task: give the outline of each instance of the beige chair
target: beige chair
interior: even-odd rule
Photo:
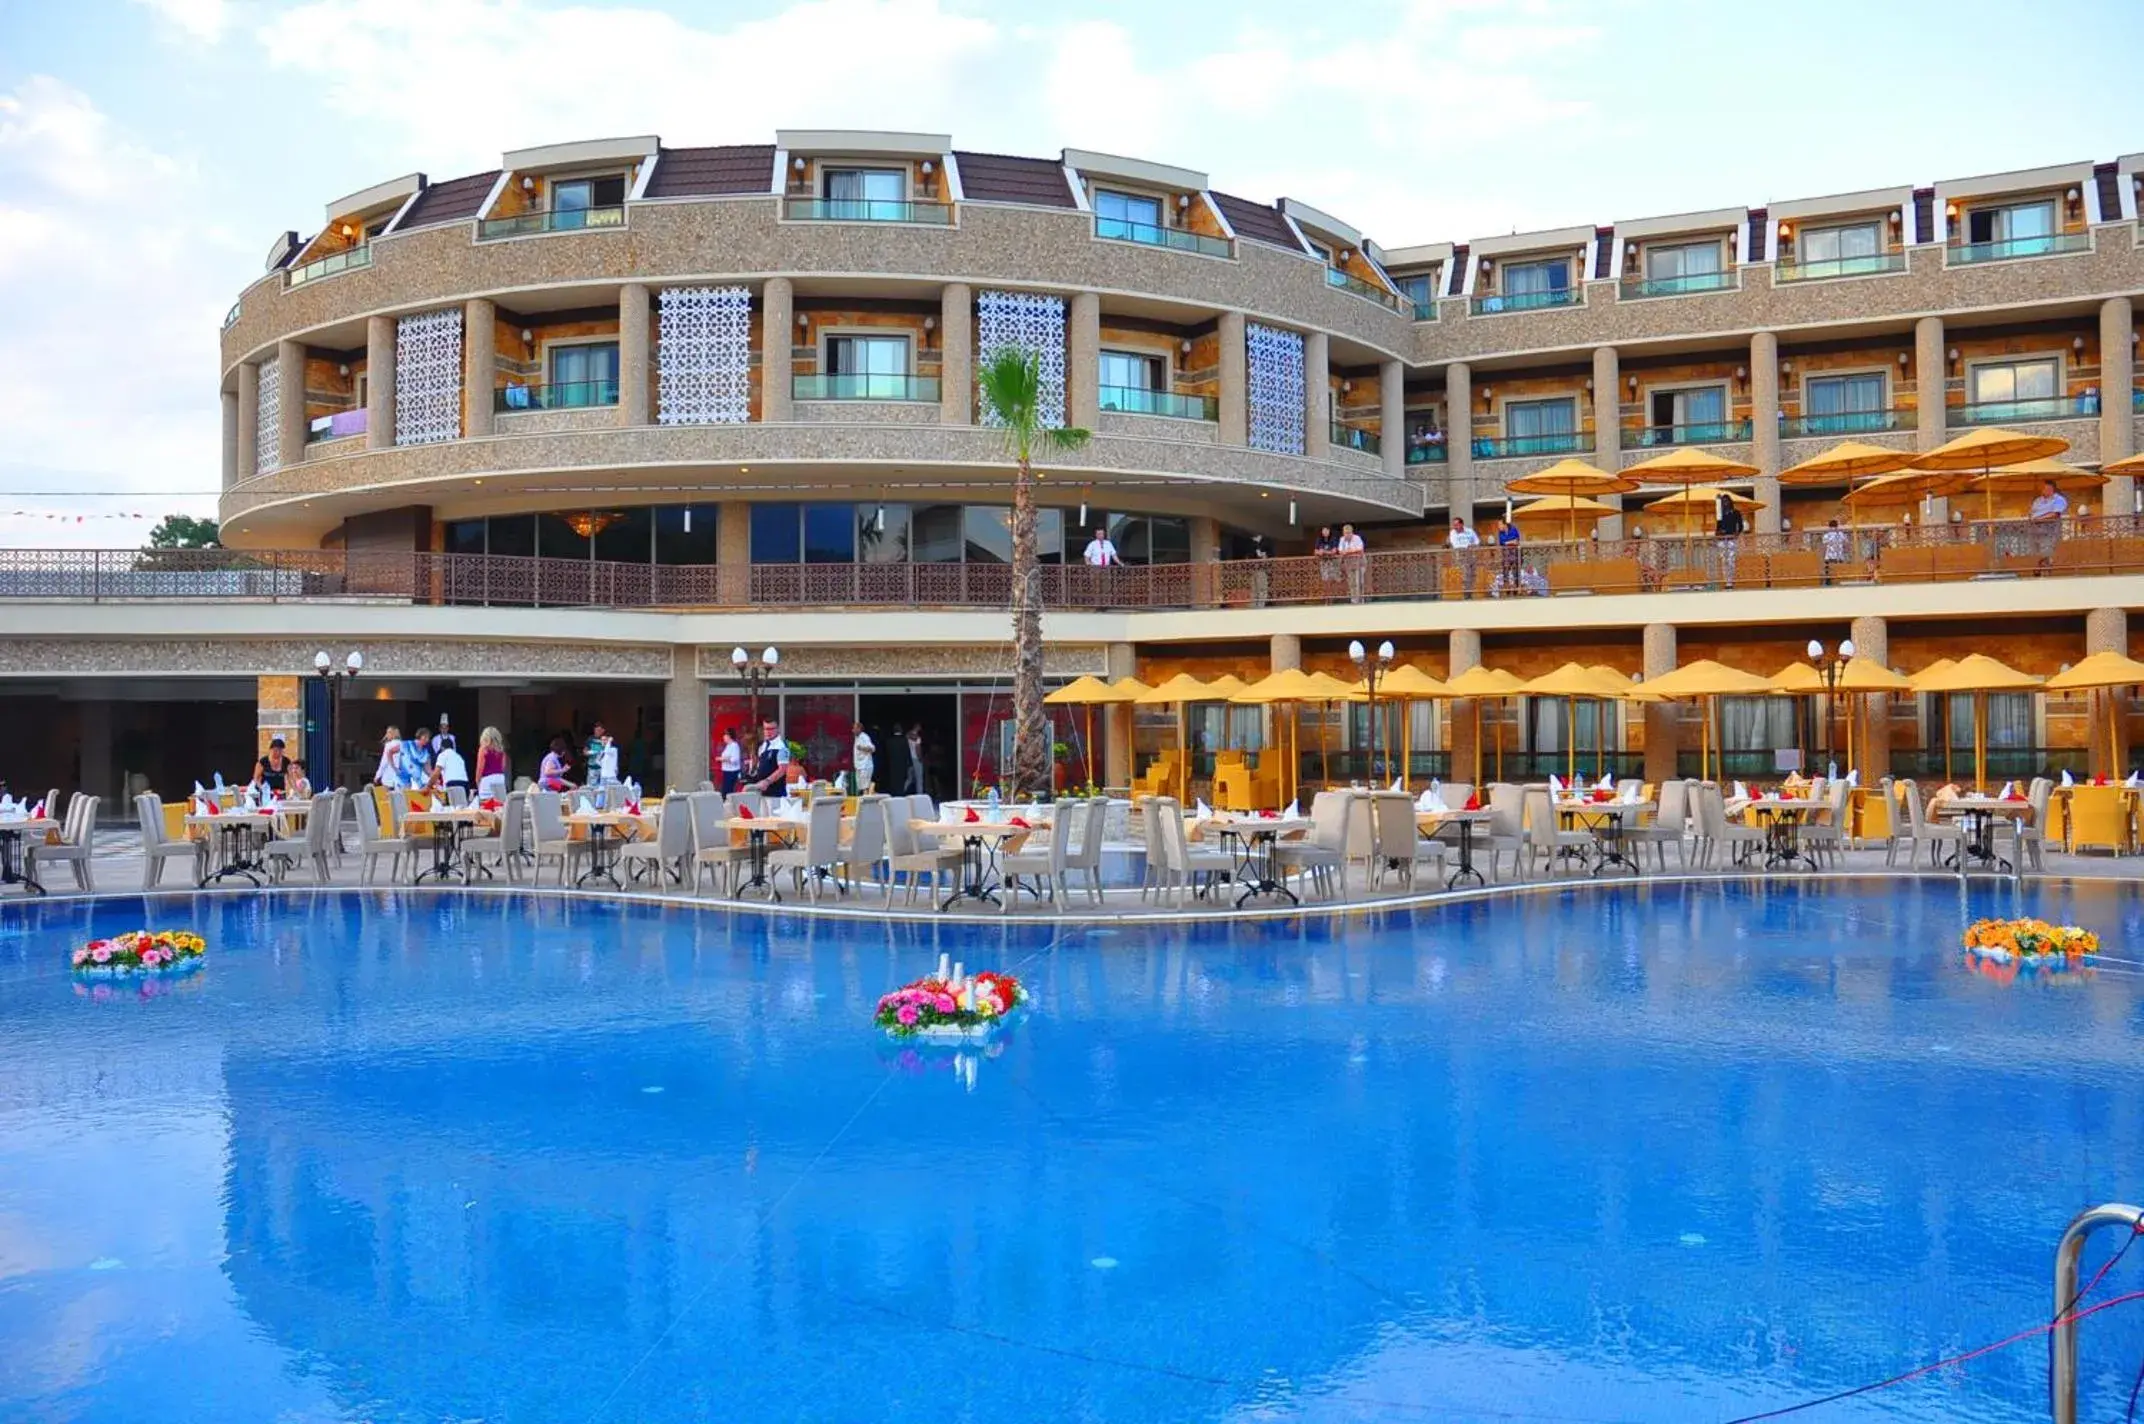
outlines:
[[[2045,777],[2035,777],[2030,784],[2028,798],[2032,813],[2030,821],[2011,819],[2019,859],[2014,862],[2018,871],[2024,869],[2024,859],[2028,857],[2033,869],[2045,871],[2046,830],[2053,787],[2053,782]]]
[[[1321,791],[1314,794],[1310,810],[1310,829],[1301,839],[1280,842],[1276,848],[1276,860],[1283,882],[1290,878],[1316,880],[1326,898],[1334,897],[1334,876],[1338,876],[1338,894],[1346,894],[1345,818],[1348,792]]]
[[[1835,866],[1843,860],[1848,800],[1852,789],[1843,778],[1830,780],[1823,788],[1826,820],[1809,822],[1800,829],[1799,836],[1803,851],[1814,860],[1828,860]]]
[[[1499,862],[1503,854],[1510,853],[1513,878],[1524,879],[1528,868],[1526,861],[1527,844],[1524,819],[1524,791],[1521,786],[1509,783],[1492,783],[1488,788],[1486,803],[1490,812],[1490,818],[1480,839],[1489,856],[1489,879],[1499,879]]]
[[[302,835],[269,840],[262,850],[261,859],[269,864],[272,878],[278,884],[283,883],[293,865],[310,862],[318,883],[325,885],[332,879],[327,846],[332,824],[332,802],[330,798],[320,798],[308,814]]]
[[[101,801],[100,797],[76,793],[70,804],[59,843],[32,843],[25,851],[26,866],[32,875],[49,863],[65,863],[70,867],[78,889],[91,893],[95,890],[92,861],[94,853],[96,811]]]
[[[1664,873],[1667,869],[1667,850],[1671,845],[1676,850],[1678,862],[1686,867],[1690,862],[1689,821],[1691,782],[1678,779],[1664,782],[1658,788],[1657,806],[1650,824],[1628,826],[1623,834],[1638,855],[1646,845],[1654,849],[1658,869]]]
[[[500,829],[495,833],[466,837],[461,849],[465,864],[470,870],[491,876],[490,865],[496,861],[510,883],[518,883],[519,854],[525,839],[527,793],[514,793],[504,798]]]
[[[791,872],[793,884],[801,894],[808,879],[811,898],[818,901],[824,883],[835,883],[838,893],[844,893],[835,877],[835,869],[842,861],[839,835],[842,812],[841,798],[828,797],[813,802],[807,814],[804,836],[800,844],[775,849],[768,854],[767,863],[770,872],[786,869]]]
[[[1583,869],[1582,857],[1591,851],[1594,839],[1589,832],[1563,829],[1549,789],[1545,786],[1523,787],[1521,799],[1522,833],[1529,875],[1536,860],[1542,862],[1544,875],[1553,879],[1561,864],[1576,863]]]
[[[543,865],[547,860],[558,863],[560,886],[566,884],[576,862],[583,862],[589,857],[591,841],[573,839],[564,818],[562,793],[554,792],[530,792],[528,798],[535,880],[539,883]]]
[[[1725,854],[1727,864],[1741,865],[1768,845],[1768,834],[1764,829],[1751,826],[1739,820],[1730,821],[1726,815],[1724,793],[1716,783],[1701,783],[1692,793],[1700,865],[1710,866],[1715,856]]]
[[[725,893],[733,887],[737,868],[748,864],[751,856],[750,845],[739,843],[724,822],[734,814],[730,803],[720,792],[699,791],[677,799],[679,805],[689,807],[693,849],[693,890],[697,894],[702,873],[713,874],[720,890]]]
[[[1078,874],[1084,877],[1091,903],[1099,906],[1104,900],[1101,872],[1101,859],[1110,804],[1106,798],[1095,798],[1085,804],[1084,814],[1078,818],[1079,840],[1067,853],[1065,868],[1068,875]],[[1071,835],[1073,827],[1062,810],[1057,815],[1056,834]]]
[[[891,893],[891,876],[906,874],[908,878],[906,903],[913,904],[922,875],[929,875],[933,899],[938,898],[941,888],[941,877],[949,874],[957,879],[963,869],[963,851],[957,843],[947,843],[919,833],[912,828],[912,798],[893,797],[884,804],[888,851],[889,897]]]
[[[1148,803],[1152,808],[1153,824],[1158,831],[1164,859],[1164,879],[1161,889],[1170,904],[1182,903],[1182,896],[1188,891],[1195,899],[1210,890],[1216,878],[1228,878],[1235,870],[1235,861],[1228,853],[1215,850],[1193,849],[1186,830],[1181,805],[1172,798],[1154,796]]]
[[[1425,839],[1420,832],[1414,799],[1403,792],[1387,792],[1369,794],[1375,841],[1375,856],[1372,881],[1373,888],[1381,887],[1387,879],[1398,879],[1411,891],[1416,887],[1416,867],[1426,859],[1441,872],[1445,855],[1444,845],[1433,839]]]
[[[655,837],[627,842],[620,850],[620,861],[629,882],[645,872],[656,890],[663,888],[666,876],[674,883],[683,884],[691,870],[693,855],[693,830],[689,807],[681,796],[673,803],[666,800]]]
[[[855,798],[854,824],[849,843],[840,848],[840,858],[834,869],[844,885],[854,886],[860,878],[884,886],[890,898],[891,887],[884,870],[887,854],[887,820],[885,808],[889,798],[882,794],[867,794]]]
[[[1003,883],[1003,909],[1009,913],[1018,896],[1021,876],[1033,880],[1039,899],[1043,889],[1047,889],[1047,899],[1053,907],[1060,907],[1067,894],[1067,870],[1075,830],[1083,827],[1087,802],[1082,801],[1059,801],[1055,807],[1053,824],[1047,841],[1039,848],[1005,852],[1000,856],[999,867]]]
[[[196,883],[207,875],[207,842],[203,840],[172,840],[167,833],[162,799],[153,792],[145,792],[136,798],[138,820],[141,828],[144,890],[158,888],[165,864],[173,860],[191,861]]]
[[[1909,850],[1909,869],[1918,866],[1922,846],[1928,847],[1929,868],[1937,868],[1942,850],[1948,846],[1955,855],[1961,851],[1965,838],[1963,828],[1955,824],[1931,821],[1915,780],[1908,778],[1898,782],[1906,821],[1905,836],[1893,838],[1886,855],[1886,866],[1894,865],[1897,848],[1903,843]]]
[[[405,838],[383,834],[377,800],[368,792],[361,792],[355,797],[359,834],[358,854],[361,858],[360,881],[364,884],[371,884],[378,860],[384,856],[390,860],[390,881],[399,880],[404,859],[416,861],[416,848],[413,842]]]

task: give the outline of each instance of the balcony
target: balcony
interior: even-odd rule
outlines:
[[[1435,299],[1425,301],[1416,301],[1409,304],[1412,320],[1419,322],[1430,322],[1438,319],[1438,312]]]
[[[236,323],[241,313],[242,301],[233,303],[223,319],[221,330],[227,330]]]
[[[1098,214],[1094,220],[1095,235],[1098,239],[1129,242],[1212,257],[1231,258],[1234,254],[1232,244],[1226,239],[1181,229],[1160,227],[1119,218],[1104,217]]]
[[[1661,426],[1647,426],[1629,432],[1633,447],[1648,448],[1748,442],[1752,435],[1751,421],[1746,419]]]
[[[890,223],[946,227],[952,224],[952,208],[948,204],[931,201],[862,199],[827,199],[807,197],[784,197],[782,215],[785,221]]]
[[[1951,247],[1946,250],[1946,266],[1953,267],[2085,252],[2091,250],[2091,239],[2088,231],[2019,238],[1996,242],[1965,244]]]
[[[1948,413],[1953,423],[1967,425],[1993,425],[2096,417],[2099,412],[2099,401],[2096,393],[2081,396],[2034,398],[2007,401],[1974,403],[1950,408]]]
[[[1329,437],[1332,448],[1347,449],[1374,456],[1381,455],[1381,439],[1378,433],[1334,421],[1330,425]]]
[[[479,223],[478,240],[493,240],[565,231],[622,228],[625,224],[625,209],[622,205],[568,209],[551,209],[525,213],[503,218],[485,219]]]
[[[1471,442],[1475,459],[1493,459],[1555,456],[1593,451],[1594,438],[1591,432],[1559,432],[1524,436],[1477,437]]]
[[[1857,434],[1891,432],[1909,428],[1913,422],[1914,412],[1896,409],[1885,409],[1799,416],[1783,419],[1781,429],[1782,438],[1847,436]]]
[[[1906,257],[1903,250],[1882,253],[1802,262],[1779,261],[1774,267],[1774,286],[1798,282],[1831,280],[1859,276],[1903,273],[1906,269]]]
[[[288,270],[286,277],[286,288],[294,288],[312,281],[372,265],[369,244],[362,244],[346,250],[330,254]],[[237,312],[234,306],[233,319]]]
[[[1447,464],[1449,458],[1447,446],[1441,438],[1435,441],[1411,444],[1406,453],[1406,465],[1411,466],[1433,464]]]
[[[1739,287],[1739,274],[1735,270],[1666,277],[1624,278],[1619,285],[1619,298],[1624,301],[1695,294],[1735,289]]]
[[[1327,285],[1377,303],[1393,311],[1401,310],[1398,298],[1383,288],[1335,268],[1327,267],[1326,272]]]
[[[618,383],[615,379],[526,385],[516,384],[497,389],[494,393],[494,409],[498,414],[533,410],[555,410],[615,406],[619,400]]]
[[[368,427],[368,412],[363,406],[338,412],[311,418],[307,424],[305,440],[308,445],[343,439],[366,434]]]
[[[939,378],[899,374],[797,374],[792,381],[792,399],[803,401],[937,402],[940,398]]]
[[[1099,391],[1099,408],[1104,411],[1211,422],[1218,420],[1218,403],[1216,398],[1202,395],[1186,395],[1173,392],[1134,387],[1102,386]]]
[[[1582,304],[1582,294],[1579,288],[1562,288],[1537,292],[1479,295],[1471,299],[1471,312],[1475,315],[1482,315],[1529,311]]]

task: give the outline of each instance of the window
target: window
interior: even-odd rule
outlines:
[[[1757,753],[1792,747],[1797,744],[1795,720],[1797,699],[1776,697],[1729,697],[1720,698],[1718,704],[1720,748],[1723,753]],[[1771,771],[1770,757],[1761,762],[1749,764],[1747,770],[1761,774]]]
[[[719,507],[711,503],[685,506],[660,506],[656,511],[654,558],[656,563],[667,565],[709,565],[717,562]]]
[[[855,507],[847,504],[815,503],[803,506],[803,562],[818,564],[852,564],[856,557]]]
[[[551,185],[551,204],[554,215],[553,226],[561,228],[615,225],[626,196],[625,180],[621,175],[559,181]]]
[[[653,535],[653,511],[648,505],[610,511],[612,517],[593,537],[593,557],[600,561],[646,565],[650,561]]]
[[[491,555],[532,557],[536,551],[535,517],[527,514],[494,516],[487,520],[487,550]]]
[[[1570,262],[1566,259],[1512,263],[1500,269],[1502,292],[1508,298],[1534,298],[1545,305],[1552,296],[1568,291],[1570,284]]]
[[[1809,378],[1805,384],[1803,401],[1805,433],[1828,434],[1884,429],[1887,421],[1885,387],[1885,377],[1881,372]]]
[[[1838,273],[1874,269],[1882,252],[1881,225],[1873,222],[1814,229],[1804,229],[1797,242],[1798,259],[1802,266],[1823,265]]]
[[[1138,353],[1117,351],[1103,351],[1100,356],[1099,396],[1101,409],[1153,414],[1157,412],[1161,403],[1155,397],[1166,389],[1165,370],[1160,357]]]
[[[2034,694],[2026,692],[1986,693],[1985,746],[1990,749],[2031,748],[2035,741]],[[1969,751],[1975,746],[1973,693],[1949,693],[1948,724],[1949,743],[1954,750]],[[1930,705],[1924,712],[1924,716],[1934,712],[1939,704],[1938,697],[1930,696],[1924,700]]]
[[[899,220],[906,214],[906,173],[895,169],[827,169],[824,175],[824,194],[828,217],[838,219]]]
[[[972,564],[1009,564],[1011,560],[1010,512],[1008,508],[996,506],[969,506],[965,508],[964,530],[965,560]]]
[[[480,555],[486,552],[486,521],[481,519],[446,522],[444,529],[444,551],[450,554],[467,554]]]
[[[1986,419],[2030,418],[2054,414],[2050,406],[2057,396],[2060,380],[2059,361],[2054,357],[2019,361],[1978,364],[1971,367],[1969,403],[1977,407],[1994,407],[1977,412]]]
[[[753,564],[793,564],[801,562],[800,523],[800,506],[792,503],[753,503],[750,515],[750,559]]]
[[[1093,200],[1097,236],[1158,243],[1164,223],[1163,203],[1160,198],[1101,189],[1096,189]]]
[[[1570,439],[1577,429],[1576,401],[1572,398],[1508,401],[1503,406],[1506,432],[1513,454],[1558,452],[1568,448]]]
[[[1701,243],[1646,247],[1644,252],[1645,276],[1649,281],[1671,284],[1683,279],[1700,279],[1687,284],[1693,287],[1708,285],[1702,279],[1718,276],[1723,271],[1721,247],[1716,240]]]
[[[906,504],[857,505],[857,544],[860,562],[868,564],[893,564],[909,562],[910,510]]]
[[[1663,444],[1715,441],[1727,438],[1727,392],[1723,385],[1649,392],[1650,419],[1652,443]]]
[[[2055,231],[2055,207],[2051,200],[1976,209],[1967,215],[1967,241],[1972,245],[2005,244],[2012,254],[2052,251],[2051,239]]]
[[[1410,304],[1417,317],[1425,317],[1433,314],[1435,309],[1436,285],[1436,274],[1420,274],[1398,278],[1397,283],[1402,299]]]
[[[548,349],[549,372],[545,408],[615,405],[618,399],[619,346],[614,341],[553,346]]]
[[[909,342],[905,336],[834,336],[827,339],[825,369],[829,377],[826,394],[830,398],[863,399],[902,399],[908,394]]]
[[[915,563],[961,563],[963,554],[963,510],[959,505],[914,506],[911,515],[911,539]]]

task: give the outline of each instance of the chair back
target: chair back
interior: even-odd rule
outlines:
[[[161,800],[155,792],[143,792],[136,797],[137,816],[145,848],[165,844],[167,840]]]
[[[845,860],[850,864],[876,866],[885,858],[889,826],[884,807],[888,797],[878,794],[867,794],[856,798],[855,820],[850,847]]]
[[[1637,778],[1625,778],[1617,781],[1616,788],[1618,795],[1626,798],[1631,796],[1634,790],[1642,789],[1642,781]]]
[[[1848,806],[1853,788],[1842,778],[1836,778],[1830,784],[1828,790],[1828,810],[1830,824],[1843,833],[1847,827],[1848,815]]]
[[[1173,871],[1187,871],[1190,861],[1189,845],[1181,804],[1173,798],[1155,797],[1148,802],[1162,848],[1162,864]]]
[[[1456,810],[1463,809],[1467,800],[1473,796],[1475,788],[1469,783],[1444,782],[1439,786],[1438,793],[1447,809]]]
[[[717,823],[726,819],[724,799],[721,793],[712,791],[698,791],[665,802],[665,822],[671,818],[670,808],[673,802],[681,802],[688,810],[687,820],[691,828],[692,844],[696,853],[729,846],[728,831]]]
[[[368,790],[358,794],[355,799],[361,839],[367,842],[377,841],[383,838],[377,800]]]
[[[319,797],[314,800],[307,817],[303,839],[309,856],[324,859],[329,849],[334,825],[332,797]]]
[[[735,793],[730,800],[729,815],[735,817],[740,806],[749,809],[755,817],[763,813],[765,801],[764,793],[754,790],[746,790]]]
[[[1724,836],[1726,825],[1724,794],[1716,783],[1702,782],[1689,786],[1687,793],[1688,818],[1698,836],[1707,840],[1718,840]]]
[[[1525,833],[1537,839],[1552,837],[1556,828],[1553,802],[1545,786],[1523,787],[1521,819]]]
[[[500,836],[504,854],[511,856],[521,851],[525,837],[528,797],[527,793],[517,793],[504,798]]]
[[[1679,779],[1665,782],[1659,787],[1658,804],[1653,825],[1675,832],[1679,836],[1686,831],[1689,818],[1690,783]]]
[[[1910,832],[1917,837],[1927,828],[1926,811],[1915,779],[1908,778],[1897,781],[1897,788],[1903,803]]]
[[[1077,846],[1067,851],[1066,868],[1085,870],[1099,868],[1102,846],[1106,832],[1108,805],[1106,798],[1098,798],[1081,803],[1079,814],[1070,816],[1062,807],[1057,816],[1056,835],[1070,838],[1076,821],[1079,834]]]
[[[1405,794],[1389,792],[1373,793],[1368,799],[1372,805],[1377,855],[1389,861],[1414,860],[1419,852],[1421,839],[1413,798]]]
[[[809,810],[803,849],[810,864],[817,866],[837,863],[840,859],[839,834],[842,816],[842,804],[839,798],[829,798],[814,801]]]
[[[569,839],[561,805],[562,795],[556,792],[530,792],[528,796],[529,811],[537,842],[555,842]]]
[[[1069,865],[1075,830],[1084,830],[1086,805],[1085,801],[1057,802],[1047,851],[1052,872],[1062,873]]]
[[[1377,853],[1377,836],[1370,794],[1343,791],[1344,856],[1350,860],[1366,860]]]
[[[69,811],[77,816],[72,836],[66,838],[69,845],[84,847],[91,846],[94,842],[97,809],[101,803],[101,796],[77,794],[75,805]]]
[[[1492,783],[1489,788],[1488,804],[1491,812],[1490,831],[1492,835],[1517,838],[1525,831],[1523,787],[1507,783]]]
[[[934,820],[938,818],[939,810],[929,795],[922,793],[911,793],[906,797],[910,814],[914,819],[927,820]]]
[[[57,821],[62,820],[64,812],[61,800],[61,789],[53,786],[47,793],[43,802],[45,818]]]
[[[2049,778],[2035,777],[2032,782],[2027,796],[2032,812],[2031,827],[2044,833],[2047,827],[2048,809],[2054,784]]]
[[[1141,837],[1150,865],[1167,869],[1172,864],[1167,843],[1162,830],[1163,819],[1162,812],[1167,798],[1150,797],[1134,805],[1134,814],[1138,820]]]
[[[456,784],[451,784],[445,787],[446,798],[449,807],[458,809],[467,807],[470,802],[470,794],[467,787]]]
[[[895,857],[904,857],[917,853],[916,835],[911,826],[912,807],[907,796],[886,796],[878,798],[878,809],[883,826],[888,853]],[[863,814],[861,801],[859,807],[859,828]]]

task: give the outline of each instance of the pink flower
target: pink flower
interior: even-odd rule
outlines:
[[[915,1024],[919,1015],[914,1005],[905,1003],[897,1012],[897,1019],[903,1026],[911,1026]]]
[[[79,967],[89,961],[89,950],[84,946],[73,951],[72,964]]]
[[[933,1005],[940,1013],[953,1013],[956,1008],[956,1003],[951,995],[940,993],[933,1001]]]
[[[100,964],[108,962],[112,956],[112,951],[108,943],[100,941],[90,947],[90,958]]]

